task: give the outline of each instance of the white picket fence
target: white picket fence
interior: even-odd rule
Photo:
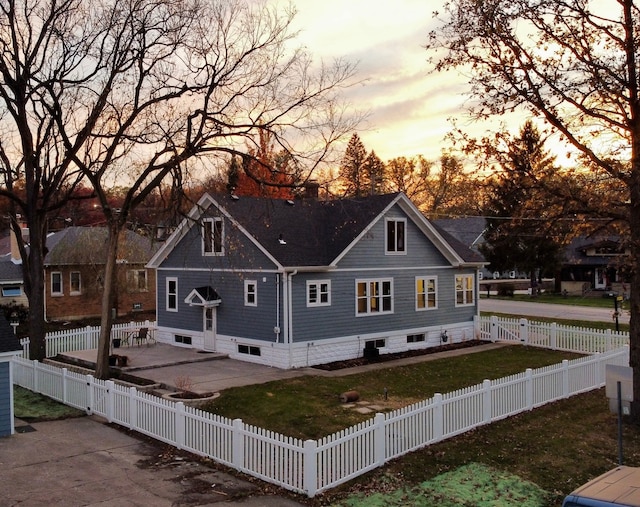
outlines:
[[[87,326],[80,328],[76,328],[48,333],[45,338],[46,346],[46,357],[49,358],[68,351],[97,349],[100,331],[100,326]],[[145,321],[138,321],[129,323],[117,324],[113,324],[111,332],[111,338],[118,338],[123,339],[132,333],[143,327],[147,327],[152,334],[155,329],[155,322]],[[24,338],[20,341],[22,348],[22,357],[29,360],[29,338]]]
[[[586,354],[594,354],[620,348],[629,344],[629,332],[624,332],[568,326],[555,323],[546,323],[531,321],[525,318],[517,319],[491,317],[476,317],[475,324],[479,338],[484,340],[521,343],[527,345]]]
[[[240,419],[232,420],[138,391],[135,387],[127,387],[37,362],[16,357],[14,361],[14,383],[57,400],[177,447],[208,458],[287,489],[310,497],[348,481],[399,456],[481,426],[551,402],[604,386],[606,364],[628,365],[628,348],[624,347],[575,360],[510,376],[445,394],[437,394],[428,400],[385,414],[378,414],[372,419],[318,440],[300,440],[246,424]]]

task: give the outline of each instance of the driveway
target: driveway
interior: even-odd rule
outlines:
[[[64,420],[29,424],[22,421],[15,422],[18,433],[0,439],[0,464],[2,483],[0,506],[38,507],[44,505],[85,506],[167,506],[238,505],[249,507],[295,507],[303,505],[275,487],[228,471],[211,463],[157,442],[132,435],[105,424],[95,417],[82,417]]]

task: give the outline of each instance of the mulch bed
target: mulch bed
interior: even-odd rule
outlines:
[[[314,366],[314,368],[328,371],[332,371],[375,363],[381,363],[398,359],[413,357],[437,353],[439,352],[455,350],[473,347],[490,343],[489,341],[483,340],[472,340],[462,342],[449,344],[421,349],[395,353],[385,354],[379,356],[375,359],[369,359],[362,357],[346,360],[333,362]]]

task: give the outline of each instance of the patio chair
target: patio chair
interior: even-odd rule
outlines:
[[[141,343],[148,343],[150,339],[147,327],[143,327],[137,331],[130,334],[128,338],[131,344],[135,342],[139,347]]]

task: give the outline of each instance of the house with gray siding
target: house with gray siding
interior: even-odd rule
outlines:
[[[18,355],[22,352],[22,348],[11,327],[4,315],[0,311],[0,437],[7,436],[14,433],[13,389],[12,372],[12,361],[13,356]]]
[[[428,221],[404,193],[398,193],[353,199],[322,201],[315,199],[287,200],[205,194],[146,266],[156,270],[157,341],[226,354],[233,358],[285,368],[296,368],[352,358],[403,351],[474,339],[473,319],[477,313],[478,271],[484,264],[480,256]]]

